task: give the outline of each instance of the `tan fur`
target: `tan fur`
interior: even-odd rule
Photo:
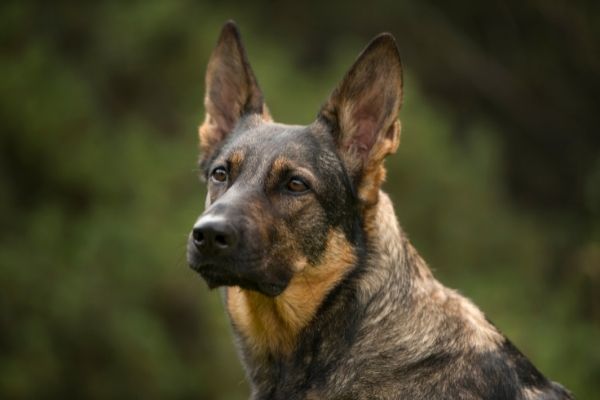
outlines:
[[[244,152],[240,150],[235,150],[237,151],[232,152],[228,160],[230,164],[230,169],[229,173],[230,175],[230,179],[234,179],[239,173],[242,167],[244,160],[245,156]]]
[[[395,120],[391,127],[389,127],[384,137],[376,143],[370,153],[368,161],[363,174],[359,189],[359,197],[366,207],[375,205],[378,201],[378,195],[380,188],[386,177],[386,171],[383,165],[385,157],[396,152],[400,142],[400,120]]]
[[[295,274],[286,290],[279,296],[272,298],[256,292],[233,287],[227,288],[227,307],[231,318],[234,325],[251,347],[259,354],[272,353],[284,355],[289,355],[295,346],[298,333],[310,322],[329,291],[340,281],[351,266],[355,263],[356,257],[352,247],[340,231],[330,231],[324,256],[319,265],[307,265],[306,261],[300,261],[296,267],[300,271]]]
[[[270,173],[274,175],[279,175],[283,169],[284,170],[290,163],[289,159],[280,157],[275,160],[272,165],[272,168]]]
[[[244,154],[242,151],[238,150],[239,151],[235,151],[229,156],[229,161],[232,165],[232,169],[237,168],[239,168],[242,163],[244,158]]]
[[[288,170],[292,170],[300,172],[310,180],[316,181],[316,179],[312,172],[308,169],[298,165],[293,161],[287,158],[283,157],[279,157],[274,160],[269,173],[268,180],[267,184],[274,184],[280,177],[283,171]],[[290,238],[291,242],[295,240],[294,238]]]
[[[278,157],[273,163],[268,175],[267,180],[267,185],[274,185],[275,183],[280,177],[282,173],[285,169],[290,167],[290,160],[286,158]],[[291,239],[290,243],[295,240]]]

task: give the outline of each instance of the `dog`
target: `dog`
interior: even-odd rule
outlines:
[[[472,302],[437,281],[398,224],[391,201],[380,189],[385,176],[384,157],[395,152],[400,142],[399,112],[402,102],[403,83],[401,61],[394,38],[389,34],[380,34],[369,43],[320,110],[315,122],[307,126],[287,125],[273,122],[234,22],[225,23],[206,71],[205,119],[199,130],[201,156],[200,166],[208,187],[204,213],[196,220],[188,240],[188,263],[212,288],[223,287],[224,300],[250,384],[252,399],[572,399],[570,393],[559,384],[550,381],[496,328]]]

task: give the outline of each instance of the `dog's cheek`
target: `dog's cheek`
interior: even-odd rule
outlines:
[[[269,246],[264,248],[269,252],[269,268],[279,268],[288,269],[295,273],[302,271],[309,264],[315,265],[323,253],[327,240],[328,228],[326,214],[315,198],[308,196],[299,198],[289,197],[281,198],[275,205],[277,212],[271,215],[270,221],[266,224],[270,230],[270,234],[268,240]]]
[[[280,220],[273,224],[271,233],[269,263],[272,268],[288,268],[295,272],[298,266],[296,265],[300,255],[297,237],[294,233],[284,222]]]
[[[307,260],[307,262],[314,265],[317,263],[325,249],[327,240],[328,233],[331,227],[324,211],[317,203],[312,205],[309,209],[304,210],[304,212],[299,214],[295,220],[289,225],[297,242],[298,252],[301,257]]]
[[[308,260],[302,249],[301,233],[294,229],[287,219],[281,218],[277,219],[273,219],[269,225],[269,238],[262,243],[261,246],[266,255],[264,262],[266,271],[269,275],[295,274],[303,270],[308,264]]]

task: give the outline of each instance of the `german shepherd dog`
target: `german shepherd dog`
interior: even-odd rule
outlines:
[[[200,165],[208,186],[205,211],[194,224],[188,243],[188,264],[204,278],[210,288],[224,287],[224,299],[251,387],[251,399],[571,399],[570,394],[561,386],[548,380],[495,328],[472,302],[437,281],[399,226],[389,197],[379,189],[385,176],[383,159],[397,149],[401,135],[398,114],[402,101],[402,68],[394,37],[383,33],[372,40],[319,111],[316,121],[307,126],[287,125],[273,122],[234,23],[227,22],[207,66],[205,103],[206,117],[199,129],[201,155]]]

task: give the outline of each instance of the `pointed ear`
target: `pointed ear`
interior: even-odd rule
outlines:
[[[232,131],[241,117],[246,114],[256,114],[267,121],[271,119],[263,100],[263,96],[249,62],[236,24],[232,21],[228,21],[223,27],[215,49],[212,53],[207,67],[206,78],[205,108],[206,112],[205,120],[199,129],[200,143],[203,164],[215,149]]]
[[[324,105],[319,114],[318,119],[326,124],[334,137],[339,153],[346,166],[347,170],[357,185],[359,197],[368,204],[377,201],[377,195],[385,174],[383,163],[385,156],[395,152],[399,144],[400,132],[400,124],[397,119],[402,100],[402,68],[399,54],[394,38],[389,34],[380,34],[363,51]]]

